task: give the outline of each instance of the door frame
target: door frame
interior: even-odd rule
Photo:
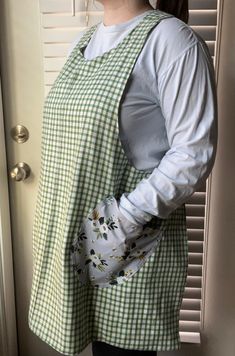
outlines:
[[[2,92],[1,75],[0,76],[0,153],[1,151],[0,160],[0,354],[6,356],[18,356],[17,334],[16,313],[15,299],[14,276],[13,262],[12,243],[10,215],[9,192],[8,187],[8,173],[6,155],[5,134],[4,125]]]

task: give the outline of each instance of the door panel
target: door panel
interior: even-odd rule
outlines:
[[[21,1],[5,0],[0,4],[1,42],[1,67],[6,143],[8,174],[17,163],[24,162],[28,164],[31,170],[30,176],[26,180],[18,181],[9,178],[10,203],[15,285],[17,324],[19,355],[24,356],[38,355],[52,356],[60,355],[32,332],[28,326],[28,313],[32,276],[32,225],[35,208],[39,174],[42,110],[44,98],[42,43],[40,29],[40,14],[38,1],[26,0]],[[17,143],[11,136],[11,129],[19,124],[26,127],[29,133],[29,139],[23,143]],[[90,355],[88,346],[81,356]]]

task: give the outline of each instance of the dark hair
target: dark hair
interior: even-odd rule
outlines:
[[[158,9],[160,10],[171,14],[183,21],[187,24],[188,22],[189,17],[188,4],[188,0],[157,0],[156,9]]]

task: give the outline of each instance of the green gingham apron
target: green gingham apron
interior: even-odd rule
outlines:
[[[59,352],[65,355],[77,355],[92,341],[99,340],[121,348],[143,350],[171,350],[180,348],[179,327],[179,313],[186,281],[188,262],[188,251],[185,204],[173,211],[168,218],[161,221],[165,226],[163,237],[155,250],[136,274],[122,284],[114,285],[110,288],[96,288],[90,285],[81,285],[72,268],[70,257],[71,244],[80,227],[82,221],[96,204],[109,195],[119,198],[123,192],[131,192],[141,180],[149,176],[151,172],[138,170],[129,164],[119,138],[118,113],[120,101],[130,74],[150,32],[162,19],[173,16],[164,12],[153,10],[144,17],[115,48],[91,60],[85,59],[83,52],[96,28],[97,24],[89,28],[75,47],[59,74],[45,100],[43,112],[41,163],[38,194],[33,229],[33,276],[28,318],[30,329],[43,341]]]

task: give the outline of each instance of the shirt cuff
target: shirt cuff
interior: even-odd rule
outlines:
[[[134,205],[129,199],[128,201],[128,194],[130,193],[124,192],[120,198],[119,204],[119,208],[122,214],[133,223],[145,224],[150,221],[153,217],[154,216],[150,214],[141,210]]]

